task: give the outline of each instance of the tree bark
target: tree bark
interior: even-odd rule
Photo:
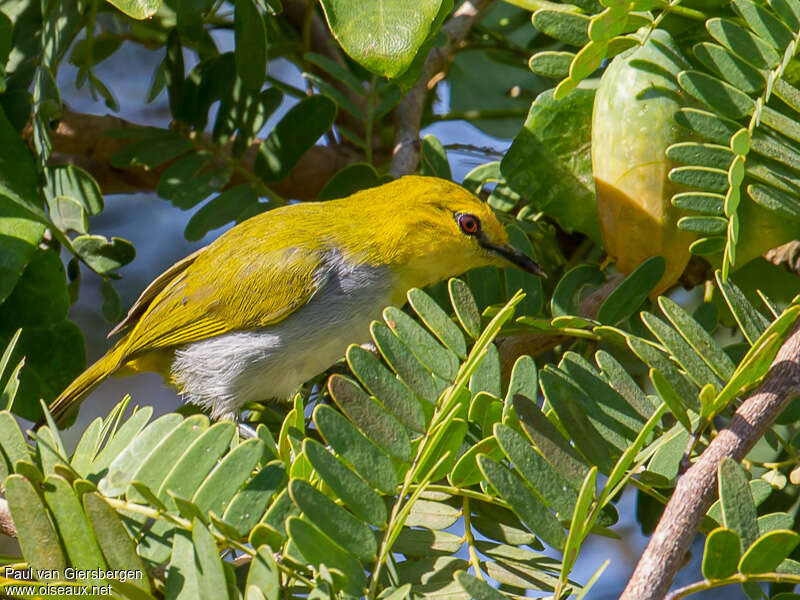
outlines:
[[[749,452],[789,401],[800,394],[800,326],[796,326],[793,332],[780,349],[761,385],[742,403],[725,429],[721,430],[695,463],[679,480],[672,496],[620,600],[660,600],[666,595],[677,572],[681,566],[705,514],[717,496],[717,468],[724,458],[730,458],[739,461]]]

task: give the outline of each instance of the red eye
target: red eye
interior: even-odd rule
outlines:
[[[478,218],[473,215],[461,213],[456,216],[458,224],[462,232],[468,235],[477,235],[480,230],[480,222]]]

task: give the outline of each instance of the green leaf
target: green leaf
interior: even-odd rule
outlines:
[[[0,266],[0,302],[6,299],[16,285],[26,266],[38,251],[38,244],[45,229],[44,225],[29,218],[29,214],[22,208],[16,205],[8,198],[0,196],[0,253],[3,257],[3,262]],[[2,116],[0,112],[0,127],[2,127]],[[0,164],[2,164],[2,155],[0,155]]]
[[[465,340],[461,330],[454,324],[452,320],[432,298],[420,289],[414,288],[407,293],[408,303],[429,330],[448,348],[460,358],[465,358],[467,351]]]
[[[220,458],[228,449],[236,429],[232,423],[222,421],[213,425],[200,436],[191,444],[174,464],[158,490],[157,497],[169,506],[170,502],[168,492],[187,498],[191,497]]]
[[[365,388],[382,402],[385,408],[412,431],[421,432],[425,431],[425,414],[419,401],[403,382],[397,379],[374,354],[356,345],[351,345],[346,351],[346,359],[351,370]]]
[[[326,405],[318,405],[315,409],[313,415],[314,422],[328,444],[366,480],[382,492],[389,493],[393,491],[397,484],[397,474],[389,456],[358,431],[348,420],[335,410]],[[411,452],[410,444],[407,443],[408,458]]]
[[[713,237],[698,239],[690,245],[690,252],[693,254],[702,256],[718,254],[723,251],[726,246],[727,238],[720,236]]]
[[[426,557],[439,554],[452,555],[465,543],[461,537],[448,532],[423,529],[413,529],[403,528],[392,546],[392,551],[412,557]]]
[[[724,170],[728,169],[735,156],[729,147],[715,144],[692,142],[679,142],[668,147],[666,153],[668,159],[682,164],[709,167]],[[674,199],[688,196],[690,200],[695,198],[701,206],[714,198],[717,194],[698,194],[691,192],[684,192],[673,196],[673,205],[679,206]],[[689,202],[687,207],[691,210],[699,210],[692,208],[693,204]],[[688,204],[684,199],[683,204]],[[721,215],[721,205],[719,211]]]
[[[267,30],[261,15],[253,0],[239,0],[235,3],[234,20],[235,46],[236,70],[244,86],[252,90],[259,90],[265,82],[267,66]]]
[[[562,526],[556,518],[545,506],[514,473],[499,463],[486,456],[478,456],[479,467],[488,481],[509,504],[512,509],[527,526],[547,543],[557,549],[562,549],[566,540]]]
[[[795,321],[800,311],[800,307],[794,305],[788,309],[760,336],[742,359],[737,369],[717,396],[708,410],[711,411],[708,416],[715,414],[721,410],[746,387],[758,380],[765,374],[783,342],[783,337],[788,333],[786,329]]]
[[[363,83],[346,65],[341,65],[330,57],[312,52],[304,55],[305,59],[325,71],[335,79],[343,83],[353,91],[360,95],[364,95],[365,91]],[[365,165],[368,163],[360,163],[359,164]]]
[[[733,86],[707,74],[696,71],[684,71],[679,73],[677,78],[680,85],[688,94],[724,116],[734,119],[739,119],[751,113],[754,107],[755,103],[750,97]]]
[[[37,220],[45,224],[46,218],[40,202],[37,190],[38,176],[32,155],[19,133],[8,119],[2,107],[0,107],[0,197],[4,197],[2,204],[12,203],[4,210],[9,212],[11,216]],[[29,229],[24,237],[32,236],[35,230]]]
[[[312,564],[317,567],[322,564],[339,570],[347,577],[348,581],[344,589],[347,593],[359,596],[363,594],[366,583],[363,566],[318,528],[303,519],[296,517],[290,517],[287,522],[286,527],[289,537],[306,559]]]
[[[723,47],[709,42],[704,42],[694,46],[693,51],[696,57],[708,68],[726,80],[738,89],[749,94],[759,93],[764,88],[765,82],[763,75],[756,69]]]
[[[624,397],[605,381],[593,365],[577,353],[567,351],[559,364],[558,369],[569,377],[573,383],[579,387],[591,401],[585,404],[583,397],[576,398],[583,406],[595,426],[606,436],[605,430],[610,430],[607,436],[609,440],[620,437],[627,441],[620,441],[617,445],[620,451],[624,451],[628,446],[627,442],[635,439],[643,423],[642,417],[625,401]]]
[[[600,307],[597,314],[597,320],[602,323],[611,325],[619,323],[633,314],[641,305],[656,285],[663,275],[666,267],[666,262],[662,256],[654,256],[641,263],[605,300]]]
[[[96,272],[102,274],[107,274],[131,262],[135,256],[135,249],[129,241],[114,236],[110,242],[104,237],[97,235],[83,235],[73,239],[73,246],[80,257]]]
[[[667,297],[660,297],[657,302],[663,313],[686,341],[714,372],[724,381],[728,381],[734,373],[735,365],[706,330],[679,305]]]
[[[501,593],[484,581],[473,576],[463,571],[459,571],[455,573],[454,578],[464,590],[468,593],[470,597],[476,600],[503,600],[507,597]]]
[[[577,489],[546,461],[521,434],[506,425],[496,424],[494,428],[494,435],[503,451],[518,472],[544,501],[555,510],[560,519],[570,519],[578,496]]]
[[[483,454],[497,460],[502,459],[503,453],[494,437],[488,437],[474,444],[465,452],[459,457],[451,472],[448,475],[448,479],[453,486],[460,487],[466,487],[477,484],[482,481],[483,477],[478,467],[476,459],[479,454]]]
[[[377,545],[375,536],[369,527],[350,513],[336,504],[323,494],[304,481],[295,479],[289,483],[289,493],[292,499],[308,520],[354,556],[365,561],[375,560],[377,552]]]
[[[788,26],[794,30],[800,27],[800,7],[795,0],[773,0],[768,3],[773,9]]]
[[[719,495],[722,508],[722,514],[725,527],[734,531],[738,534],[742,545],[742,550],[749,548],[759,536],[756,507],[747,479],[744,469],[735,461],[726,457],[719,465],[718,474]]]
[[[478,364],[469,380],[469,389],[472,394],[477,394],[481,392],[486,392],[498,398],[501,394],[501,374],[500,357],[497,348],[494,344],[490,344],[485,354]]]
[[[413,319],[395,307],[387,307],[383,312],[384,320],[390,328],[422,363],[433,373],[449,381],[453,381],[458,371],[459,363],[458,358],[454,353],[437,342],[430,333],[429,333]]]
[[[679,395],[661,371],[655,368],[650,368],[649,375],[652,383],[662,401],[668,406],[673,415],[684,428],[688,431],[692,430],[691,422],[683,402],[683,398]]]
[[[709,384],[713,385],[715,389],[720,389],[720,382],[714,373],[706,364],[695,350],[679,335],[677,331],[649,312],[641,312],[641,318],[644,323],[669,352],[672,357],[685,371],[699,388]]]
[[[158,490],[171,469],[187,447],[191,445],[209,426],[208,418],[203,415],[194,415],[187,418],[161,440],[140,464],[131,478],[152,490]],[[130,502],[144,499],[132,489],[128,489],[126,495]]]
[[[759,532],[760,535],[776,530],[789,529],[793,526],[794,520],[792,516],[784,512],[777,512],[759,516],[758,520]]]
[[[13,472],[15,464],[19,461],[29,461],[31,458],[28,445],[16,420],[7,409],[0,412],[0,448],[3,457],[7,462],[9,473]]]
[[[776,66],[780,60],[780,55],[762,39],[753,33],[730,20],[718,18],[711,18],[706,23],[706,28],[714,39],[727,48],[756,67],[764,69],[770,69]]]
[[[458,458],[458,454],[468,429],[468,423],[462,419],[455,418],[442,430],[436,435],[432,442],[430,437],[425,441],[432,444],[431,449],[424,460],[419,464],[416,480],[420,481],[424,479],[435,481],[445,476],[453,467]]]
[[[524,124],[501,162],[501,170],[509,186],[530,201],[535,208],[556,219],[565,230],[583,232],[598,243],[601,239],[590,157],[591,115],[595,90],[579,89],[562,100],[554,100],[552,90],[540,94],[533,103]]]
[[[713,192],[726,192],[729,187],[726,170],[704,167],[676,167],[669,172],[668,176],[671,182],[693,188]]]
[[[699,412],[700,406],[697,396],[699,390],[696,385],[692,383],[678,370],[664,353],[656,347],[639,338],[631,336],[626,340],[629,348],[647,365],[658,372],[674,391],[681,400],[681,403],[690,409]]]
[[[37,570],[44,569],[57,569],[61,572],[68,564],[55,529],[50,517],[42,501],[29,480],[21,475],[15,474],[8,477],[5,482],[5,490],[10,512],[14,522],[22,554],[31,567]]]
[[[151,454],[159,443],[183,421],[182,417],[176,413],[170,413],[155,420],[151,423],[129,443],[113,459],[104,478],[99,483],[98,488],[105,496],[116,496],[124,493],[133,481],[141,465]],[[76,450],[73,460],[73,468],[83,476],[88,476],[95,448],[90,445],[91,438],[87,438],[87,444],[80,443],[81,454]],[[99,427],[97,427],[98,437],[95,442],[99,442]]]
[[[111,463],[134,438],[149,420],[153,412],[153,408],[149,405],[136,411],[116,432],[113,438],[108,441],[103,449],[93,460],[88,474],[88,478],[95,481],[105,474]]]
[[[718,144],[727,145],[734,134],[740,129],[740,125],[735,121],[725,118],[703,110],[692,108],[681,108],[675,114],[675,122],[680,125],[692,131],[697,133],[710,141]]]
[[[434,530],[443,530],[452,526],[461,517],[461,510],[441,501],[431,500],[426,500],[419,497],[413,504],[404,525],[408,527],[412,527],[419,526]]]
[[[278,181],[287,175],[300,159],[332,125],[336,114],[336,104],[324,95],[315,95],[301,101],[290,109],[264,141],[259,149],[254,168],[257,175],[267,182]]]
[[[228,505],[223,516],[223,520],[234,527],[242,537],[252,530],[260,520],[275,493],[283,488],[286,484],[287,479],[285,467],[280,461],[273,461],[260,470],[233,498]]]
[[[355,163],[346,166],[340,170],[330,178],[318,195],[318,200],[327,200],[347,197],[359,191],[374,187],[380,184],[381,180],[375,168],[370,163]]]
[[[466,332],[473,338],[477,338],[481,332],[481,327],[480,314],[476,303],[467,285],[461,279],[451,278],[448,282],[448,289],[451,302],[455,312],[457,319]]]
[[[426,0],[417,3],[412,7],[399,0],[388,0],[372,5],[365,6],[345,0],[323,0],[322,5],[331,32],[347,54],[357,62],[377,75],[394,78],[408,69],[420,48],[426,40],[439,11],[441,0]]]
[[[551,311],[553,316],[572,315],[578,314],[578,309],[576,297],[579,291],[586,285],[599,285],[605,282],[605,277],[601,270],[592,265],[579,265],[569,270],[559,281],[551,299]]]
[[[192,498],[192,502],[205,514],[211,512],[222,515],[232,499],[248,479],[261,460],[265,452],[264,443],[259,439],[249,439],[235,447],[211,472],[205,479],[199,487]]]
[[[532,20],[535,28],[548,36],[564,42],[572,46],[582,47],[589,43],[588,31],[590,22],[588,17],[579,14],[550,9],[540,9],[533,13]]]
[[[245,589],[249,590],[253,586],[257,588],[266,600],[277,600],[280,596],[280,572],[271,551],[269,547],[265,546],[259,546],[249,568],[245,585]]]
[[[119,150],[111,158],[111,166],[118,168],[123,168],[133,166],[139,166],[146,170],[150,170],[175,159],[194,148],[191,140],[168,131],[163,131],[159,137],[150,137],[139,141],[135,141]]]
[[[767,533],[758,538],[744,553],[739,561],[738,570],[744,574],[753,574],[771,572],[775,571],[779,564],[790,555],[800,542],[800,534],[790,530],[775,530]]]
[[[115,510],[97,493],[92,492],[83,495],[83,505],[98,544],[102,552],[109,569],[130,570],[135,570],[145,575],[147,570],[136,552],[136,546],[128,534]],[[142,590],[149,592],[150,587],[146,574],[142,579],[130,579],[128,583]]]
[[[157,12],[161,4],[160,0],[108,0],[109,3],[125,14],[135,19],[141,20],[150,18]]]
[[[62,539],[71,565],[80,569],[101,569],[106,567],[101,551],[89,526],[88,520],[72,487],[64,478],[57,475],[49,475],[44,483],[43,490],[44,499],[50,509],[61,539]],[[96,584],[102,580],[92,579]]]
[[[752,306],[738,287],[730,281],[725,282],[722,277],[721,272],[717,271],[715,275],[717,283],[730,310],[748,342],[752,345],[761,334],[766,330],[769,323],[765,317]]]
[[[31,354],[25,347],[28,330],[62,322],[67,317],[70,301],[65,281],[64,267],[57,253],[53,251],[39,251],[30,260],[12,292],[0,306],[0,327],[14,331],[21,326],[24,330],[15,356],[26,356],[29,363],[32,358]]]
[[[390,367],[397,373],[401,380],[409,386],[419,397],[432,403],[436,400],[446,384],[442,379],[436,380],[431,372],[418,360],[402,342],[388,327],[378,322],[373,322],[370,327],[371,336],[381,354]]]
[[[702,564],[702,575],[708,579],[721,579],[731,576],[736,572],[741,550],[740,540],[736,532],[730,529],[722,528],[716,528],[707,535]]]
[[[610,354],[600,349],[595,355],[595,361],[602,372],[604,377],[613,388],[645,419],[649,419],[655,410],[652,403],[623,366]]]
[[[571,52],[557,51],[542,51],[531,56],[528,66],[535,74],[553,79],[562,79],[568,76],[569,72],[569,68],[575,54]]]
[[[531,439],[535,446],[555,469],[576,487],[581,485],[589,468],[585,461],[565,438],[547,418],[535,402],[520,395],[515,395],[513,399],[515,409],[520,419],[524,432]]]
[[[575,397],[583,394],[581,390],[575,386],[566,375],[548,365],[540,373],[541,388],[548,403],[557,415],[560,423],[569,434],[576,446],[584,456],[591,457],[592,462],[598,465],[602,472],[606,474],[610,472],[614,463],[611,453],[616,451],[600,433],[587,415],[581,404],[574,402]],[[583,399],[585,404],[589,401],[588,397]]]
[[[535,362],[531,357],[526,355],[517,359],[513,366],[504,403],[508,410],[513,404],[513,398],[518,394],[532,400],[538,398],[538,376]]]
[[[774,48],[783,51],[794,39],[793,32],[771,12],[749,0],[733,0],[732,5],[754,32]]]
[[[115,323],[120,320],[122,313],[122,306],[120,297],[113,285],[108,280],[104,280],[101,285],[100,289],[103,299],[102,308],[103,316],[108,322]]]
[[[747,192],[749,197],[757,204],[791,219],[800,219],[800,202],[793,196],[773,187],[757,184],[747,185]]]
[[[452,180],[452,175],[446,151],[441,142],[434,135],[427,134],[422,138],[421,155],[420,154],[421,171],[422,175],[434,176],[449,180]]]
[[[201,239],[211,231],[237,219],[241,214],[258,203],[258,196],[249,184],[242,184],[225,190],[202,207],[193,215],[187,224],[184,233],[185,238],[190,241],[196,241]]]
[[[338,460],[319,443],[311,439],[306,439],[303,443],[303,450],[308,459],[323,481],[328,485],[353,513],[362,519],[380,528],[385,526],[387,516],[386,507],[380,496],[371,488],[356,474]]]

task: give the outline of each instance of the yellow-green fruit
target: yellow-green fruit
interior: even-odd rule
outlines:
[[[666,158],[666,148],[686,137],[685,131],[680,130],[673,117],[681,102],[680,90],[674,76],[687,67],[669,34],[661,30],[655,30],[645,45],[633,49],[616,57],[603,75],[594,102],[592,130],[592,159],[602,234],[606,250],[622,273],[629,273],[646,259],[654,255],[662,255],[666,260],[666,270],[653,293],[660,293],[677,281],[690,258],[689,247],[695,235],[677,230],[677,221],[683,213],[671,205],[670,200],[679,187],[669,181],[668,172],[676,165]]]

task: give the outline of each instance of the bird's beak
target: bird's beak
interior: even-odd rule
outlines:
[[[526,271],[547,279],[547,274],[538,264],[525,254],[509,244],[497,244],[497,245],[481,241],[480,245],[486,249],[502,257],[516,266]]]

